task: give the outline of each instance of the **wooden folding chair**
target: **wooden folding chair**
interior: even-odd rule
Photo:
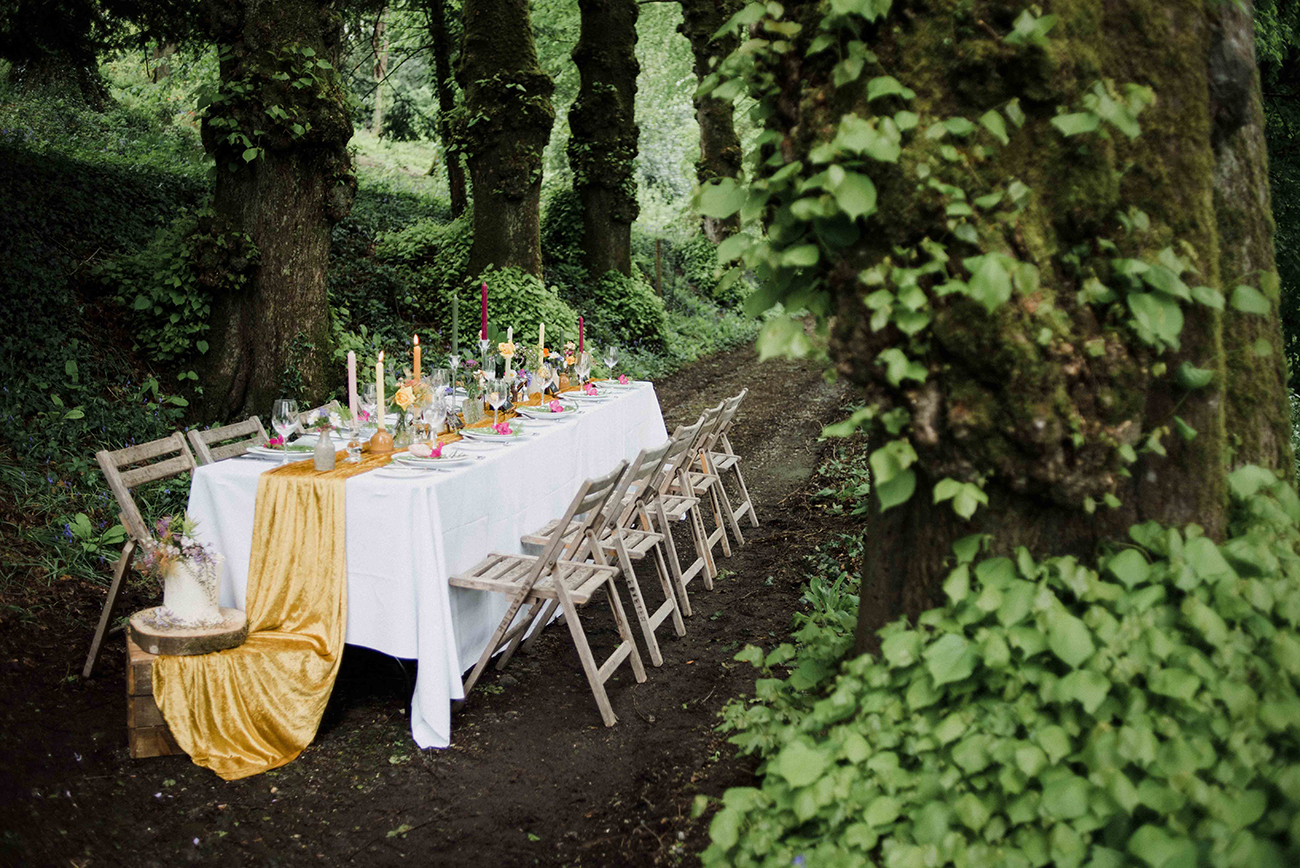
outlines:
[[[611,726],[617,721],[603,685],[624,660],[629,660],[638,683],[647,680],[614,580],[619,568],[607,564],[597,536],[607,515],[603,509],[628,464],[623,460],[610,474],[584,482],[539,556],[493,553],[469,570],[448,580],[452,586],[507,594],[510,599],[509,607],[463,687],[467,697],[494,654],[505,649],[498,668],[505,664],[544,607],[548,613],[557,604],[562,611],[590,687],[606,726]],[[621,642],[605,661],[597,667],[576,609],[587,603],[600,588],[606,589]],[[563,531],[577,515],[584,515],[579,531],[565,543]],[[518,624],[511,625],[526,603],[531,609]]]
[[[737,520],[747,514],[752,527],[757,528],[759,524],[752,499],[740,469],[740,457],[733,448],[728,434],[736,414],[748,391],[747,387],[727,403],[731,406],[730,417],[714,438],[714,443],[707,456],[710,468],[726,481],[725,474],[730,473],[740,493],[742,502],[735,509],[733,517]]]
[[[609,498],[605,511],[610,518],[596,534],[600,547],[607,556],[615,557],[628,587],[630,597],[653,665],[661,666],[664,660],[656,638],[656,629],[671,617],[677,636],[685,636],[685,627],[678,604],[678,595],[673,586],[674,579],[680,584],[680,576],[671,574],[665,554],[665,534],[653,530],[646,509],[657,493],[652,484],[674,442],[670,438],[659,447],[643,450],[629,466],[613,495]],[[649,612],[633,564],[652,556],[665,600],[653,613]],[[544,545],[560,526],[558,519],[536,532],[520,538],[524,545]],[[573,521],[564,531],[565,540],[580,531],[581,522]]]
[[[752,510],[752,504],[749,500],[747,490],[742,491],[747,500],[740,509],[733,507],[724,483],[723,470],[713,456],[722,448],[721,443],[731,425],[746,394],[747,388],[734,397],[723,402],[722,411],[713,428],[703,435],[699,450],[699,464],[703,474],[717,479],[710,482],[712,500],[715,510],[721,510],[726,524],[731,530],[737,545],[744,545],[744,539],[738,520],[748,510]],[[723,459],[728,469],[738,473],[739,458],[733,454]],[[726,548],[724,539],[724,553]]]
[[[131,491],[141,485],[192,471],[196,465],[183,436],[177,431],[168,437],[114,451],[102,450],[96,453],[96,459],[119,505],[121,523],[126,530],[128,538],[114,568],[113,578],[83,670],[83,677],[90,678],[116,607],[123,580],[136,547],[153,542],[153,536],[134,502]],[[179,453],[172,457],[156,460],[173,453]]]
[[[244,454],[249,447],[266,444],[268,437],[260,419],[255,414],[244,421],[202,431],[193,428],[186,433],[199,466]]]
[[[715,545],[721,544],[723,555],[730,558],[732,553],[725,526],[730,525],[738,543],[743,545],[743,538],[734,517],[723,504],[727,501],[725,493],[721,491],[720,478],[710,471],[704,455],[712,441],[712,436],[724,419],[726,402],[722,402],[716,407],[708,409],[702,414],[700,430],[687,454],[680,463],[674,466],[675,473],[664,494],[697,497],[701,504],[707,499],[713,511],[716,527],[712,532],[705,532],[703,517],[698,506],[694,510],[700,530],[704,535],[704,554],[707,562],[706,587],[712,587],[712,578],[718,574],[712,552]]]

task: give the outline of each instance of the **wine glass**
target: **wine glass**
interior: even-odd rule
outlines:
[[[613,369],[617,363],[618,355],[618,347],[615,345],[609,345],[606,349],[604,360],[604,364],[609,370],[611,380]]]
[[[576,362],[575,368],[579,381],[579,385],[584,384],[587,380],[590,373],[592,360],[590,354],[586,352],[581,352]]]
[[[487,396],[489,404],[494,408],[494,427],[498,422],[498,413],[500,408],[504,402],[504,396],[502,391],[493,384]],[[495,383],[495,377],[492,382]]]
[[[282,463],[287,463],[287,437],[297,428],[299,420],[297,402],[292,399],[276,399],[273,404],[272,425],[282,439],[282,445],[284,450]]]

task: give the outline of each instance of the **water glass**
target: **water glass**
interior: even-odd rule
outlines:
[[[609,370],[611,378],[613,369],[617,363],[618,355],[618,347],[615,345],[611,345],[606,348],[604,363]]]
[[[272,419],[272,425],[282,439],[284,452],[282,463],[287,463],[287,437],[298,427],[299,419],[297,403],[294,399],[276,399],[273,404]]]

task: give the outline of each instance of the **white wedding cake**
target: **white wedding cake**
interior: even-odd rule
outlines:
[[[206,563],[201,564],[189,559],[178,559],[169,566],[164,582],[164,602],[162,615],[170,625],[181,627],[210,627],[224,623],[218,604],[218,591],[223,558],[217,556]]]

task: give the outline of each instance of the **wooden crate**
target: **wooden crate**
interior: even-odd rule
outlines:
[[[131,758],[136,759],[159,756],[180,755],[184,753],[175,741],[154,699],[152,689],[152,667],[156,656],[143,651],[128,635],[126,640],[128,655],[126,672],[128,709],[127,714],[129,749]]]

